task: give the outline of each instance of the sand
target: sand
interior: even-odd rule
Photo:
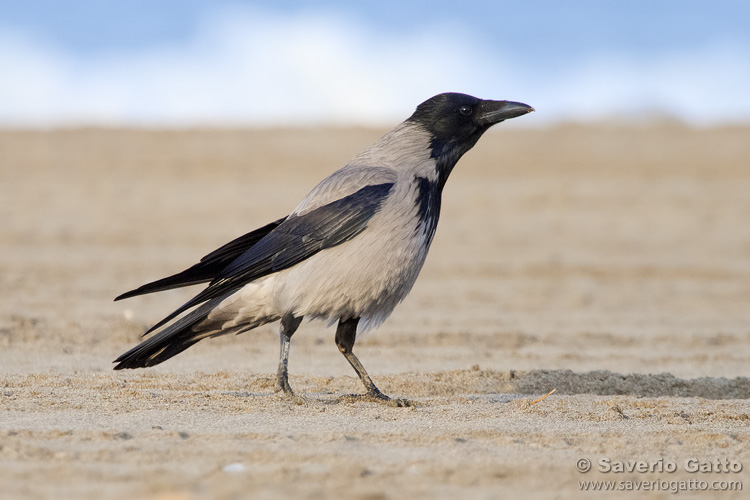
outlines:
[[[413,292],[381,329],[359,339],[354,350],[384,393],[411,400],[413,406],[398,408],[347,397],[363,388],[333,342],[333,330],[320,323],[304,323],[291,344],[290,382],[300,396],[292,401],[272,391],[279,347],[275,324],[242,335],[204,341],[164,364],[148,370],[113,372],[111,361],[134,344],[148,327],[195,293],[195,288],[112,302],[114,295],[184,268],[226,241],[289,212],[312,186],[383,132],[363,129],[137,131],[92,129],[0,132],[0,497],[4,498],[519,498],[599,498],[607,494],[581,490],[584,481],[605,480],[655,498],[672,498],[677,487],[681,498],[741,498],[750,480],[750,128],[730,127],[698,130],[667,122],[645,125],[567,125],[538,130],[499,126],[459,163],[445,189],[441,222],[427,262]],[[591,472],[575,469],[588,458]]]

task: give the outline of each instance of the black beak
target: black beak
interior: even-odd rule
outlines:
[[[535,111],[533,107],[527,105],[522,103],[509,101],[500,101],[484,100],[479,104],[475,118],[476,123],[481,126],[490,126],[501,122],[505,120],[521,116],[529,113]]]

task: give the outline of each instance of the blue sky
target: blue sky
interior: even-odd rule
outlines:
[[[524,101],[538,108],[534,124],[619,118],[639,120],[668,115],[698,126],[750,121],[750,2],[736,1],[491,1],[307,2],[288,0],[247,2],[191,0],[70,1],[0,1],[0,126],[43,126],[92,124],[161,126],[331,124],[383,125],[405,118],[419,102],[441,91],[461,91],[481,97]]]

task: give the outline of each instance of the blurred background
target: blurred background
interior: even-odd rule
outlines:
[[[459,91],[487,98],[507,98],[532,103],[538,111],[533,120],[517,120],[512,126],[527,127],[565,121],[674,119],[698,126],[750,121],[750,4],[744,1],[632,0],[627,2],[538,0],[525,2],[436,0],[357,2],[339,0],[305,1],[152,0],[110,1],[2,0],[0,6],[0,127],[17,127],[98,125],[168,127],[219,125],[257,126],[303,124],[382,126],[404,118],[421,101],[441,91]]]
[[[718,457],[748,464],[750,342],[750,2],[713,0],[527,1],[417,1],[0,0],[0,490],[3,498],[337,498],[349,490],[368,498],[494,498],[498,492],[578,498],[572,458],[602,454],[646,460]],[[116,302],[111,299],[148,281],[181,271],[227,241],[289,213],[312,187],[410,114],[418,103],[445,90],[526,102],[538,111],[494,127],[458,164],[443,192],[440,224],[424,268],[410,295],[379,330],[357,340],[357,354],[383,392],[421,400],[417,412],[399,413],[315,401],[362,390],[324,322],[305,323],[293,340],[290,381],[312,404],[291,405],[271,396],[279,349],[276,323],[242,335],[209,339],[151,370],[113,372],[111,361],[140,341],[145,330],[198,292],[195,286]],[[502,403],[517,393],[542,395],[555,388],[558,392],[532,408]],[[246,474],[225,473],[228,466],[247,464]]]

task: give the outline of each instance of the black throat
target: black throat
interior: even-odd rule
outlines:
[[[473,135],[471,138],[463,140],[459,143],[449,140],[445,140],[437,137],[433,137],[430,143],[431,157],[435,162],[439,194],[441,194],[449,176],[455,166],[462,156],[474,146],[481,136],[484,130]]]
[[[434,235],[439,218],[441,203],[442,186],[439,186],[438,182],[431,181],[424,177],[416,177],[417,187],[417,197],[418,203],[417,212],[418,218],[417,231],[424,231],[427,237],[430,242]]]
[[[442,193],[443,189],[452,170],[463,155],[474,146],[484,131],[480,131],[468,139],[460,141],[446,140],[433,136],[430,143],[431,158],[435,163],[437,177],[434,181],[424,177],[416,177],[418,192],[418,207],[419,227],[424,227],[430,241],[435,232],[440,214]]]

